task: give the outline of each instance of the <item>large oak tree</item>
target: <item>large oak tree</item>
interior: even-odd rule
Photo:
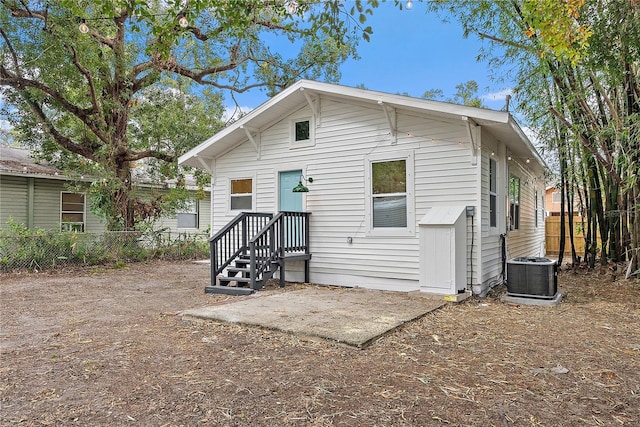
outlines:
[[[1,0],[0,6],[0,87],[4,108],[19,136],[52,160],[72,166],[78,172],[87,167],[96,178],[93,188],[94,208],[108,219],[110,229],[131,229],[147,213],[155,211],[144,208],[151,202],[137,198],[132,188],[132,168],[139,162],[175,166],[177,157],[220,127],[221,109],[220,92],[238,93],[261,87],[273,94],[300,78],[337,80],[339,63],[356,53],[357,40],[368,38],[372,28],[363,26],[376,1],[343,2],[339,0],[171,0],[167,1],[117,0],[76,1],[68,0]]]

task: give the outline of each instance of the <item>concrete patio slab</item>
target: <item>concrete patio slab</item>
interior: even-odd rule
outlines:
[[[319,337],[359,347],[363,347],[382,335],[407,322],[421,317],[427,313],[443,306],[446,302],[441,299],[437,300],[405,293],[352,288],[314,287],[268,295],[259,293],[253,296],[239,297],[237,302],[188,310],[181,313],[184,318],[202,319],[258,326],[282,331],[299,335]]]

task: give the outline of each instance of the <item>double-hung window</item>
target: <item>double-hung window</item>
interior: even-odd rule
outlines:
[[[61,231],[71,231],[84,232],[85,228],[85,195],[80,193],[61,192],[61,208],[60,215]]]
[[[402,157],[389,159],[379,158],[368,158],[368,196],[369,229],[372,234],[389,235],[402,235],[414,232],[413,201],[412,195],[413,191],[413,159],[411,154]]]
[[[510,218],[510,230],[519,230],[520,214],[520,178],[514,176],[510,176],[509,185]]]
[[[230,196],[230,210],[252,211],[253,205],[253,179],[248,178],[246,179],[230,179],[230,185],[231,189]]]
[[[489,159],[489,210],[490,227],[497,227],[497,202],[498,198],[497,191],[497,162],[493,159]]]
[[[177,228],[198,228],[198,205],[197,200],[188,200],[183,207],[177,213]]]

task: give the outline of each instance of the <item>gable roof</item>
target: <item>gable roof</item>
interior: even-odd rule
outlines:
[[[358,102],[370,104],[376,108],[381,108],[378,104],[382,103],[395,109],[444,118],[462,120],[466,117],[471,119],[505,144],[514,156],[534,159],[541,167],[546,168],[546,164],[537,152],[531,142],[509,112],[493,110],[405,96],[307,80],[299,80],[243,117],[225,128],[178,158],[179,164],[196,167],[207,168],[210,161],[247,140],[247,130],[261,130],[270,126],[278,120],[307,103],[307,97],[327,97],[348,102]]]

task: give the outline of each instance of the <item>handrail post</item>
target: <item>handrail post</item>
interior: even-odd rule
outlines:
[[[284,214],[280,217],[279,222],[279,246],[278,250],[280,257],[284,257],[286,252],[285,247],[286,246],[285,239],[285,218],[287,218],[286,214]]]
[[[249,219],[248,221],[248,216],[243,217],[242,226],[242,248],[243,252],[246,250],[248,242],[248,225]]]
[[[250,285],[251,289],[256,289],[256,243],[252,241],[252,242],[249,243],[250,257]]]
[[[309,218],[309,214],[305,211],[303,220],[304,222],[304,239],[305,253],[308,254],[310,253],[309,248],[310,235]]]
[[[210,240],[210,254],[211,258],[210,267],[210,278],[211,286],[215,286],[217,278],[217,269],[218,265],[217,258],[218,255],[216,249],[216,245],[214,241]]]

